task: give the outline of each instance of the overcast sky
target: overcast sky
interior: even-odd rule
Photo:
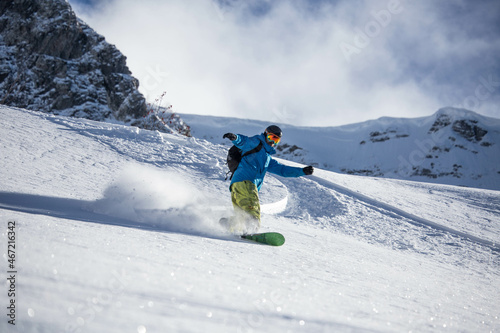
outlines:
[[[140,90],[150,102],[166,91],[165,101],[172,105],[175,112],[240,117],[309,126],[334,126],[387,116],[396,117],[417,117],[430,115],[443,106],[463,107],[485,115],[500,118],[500,0],[451,0],[447,1],[417,0],[364,1],[360,0],[124,0],[69,0],[76,14],[127,56],[127,63],[133,74],[141,82]]]

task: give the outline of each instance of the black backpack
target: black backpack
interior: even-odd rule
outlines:
[[[242,151],[234,145],[229,149],[227,157],[227,163],[229,170],[226,174],[226,181],[228,178],[231,180],[237,168],[243,157],[260,151],[263,145],[261,141],[258,146],[251,150],[243,154],[241,153]],[[231,174],[230,178],[229,174]]]

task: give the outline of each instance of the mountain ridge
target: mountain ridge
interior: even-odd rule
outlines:
[[[440,109],[430,116],[415,118],[402,118],[382,117],[378,119],[335,127],[302,127],[285,124],[278,124],[284,131],[283,142],[277,148],[278,152],[276,156],[304,164],[312,164],[328,170],[350,174],[421,181],[490,189],[500,190],[500,119],[483,116],[470,110],[446,107]],[[248,120],[249,125],[241,126],[247,121],[239,119],[182,114],[183,119],[191,125],[193,135],[215,143],[227,144],[221,137],[222,132],[255,129],[255,133],[240,133],[248,135],[261,133],[269,122]]]

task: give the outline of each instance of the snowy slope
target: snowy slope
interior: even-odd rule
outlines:
[[[313,177],[293,179],[267,177],[262,196],[265,205],[262,230],[281,231],[288,239],[283,247],[275,248],[239,240],[219,229],[217,218],[230,213],[228,183],[224,181],[226,147],[199,139],[136,129],[132,127],[50,115],[0,106],[1,149],[0,162],[0,222],[2,226],[0,245],[3,257],[1,270],[4,282],[7,270],[7,227],[9,221],[16,221],[16,326],[9,325],[7,315],[0,320],[0,332],[379,332],[426,331],[494,332],[500,330],[500,274],[499,270],[500,192],[496,191],[347,175],[319,169]],[[8,283],[3,282],[0,303],[5,310],[11,299],[7,295]],[[241,120],[241,132],[254,133],[253,123]]]
[[[312,128],[280,124],[285,134],[278,155],[283,158],[306,164],[313,164],[328,170],[342,173],[437,183],[500,190],[500,119],[485,117],[468,110],[452,108],[439,109],[433,116],[411,119],[386,117],[361,123],[336,127]],[[214,143],[222,143],[220,133],[226,131],[249,133],[259,133],[270,124],[258,121],[250,121],[228,118],[190,115],[186,114],[182,118],[193,128],[193,136],[207,139]]]

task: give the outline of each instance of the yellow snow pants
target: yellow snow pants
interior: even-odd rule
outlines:
[[[260,227],[260,222],[261,218],[260,207],[258,192],[256,185],[250,181],[234,182],[231,187],[231,197],[237,220],[247,225],[247,228],[258,230]]]

